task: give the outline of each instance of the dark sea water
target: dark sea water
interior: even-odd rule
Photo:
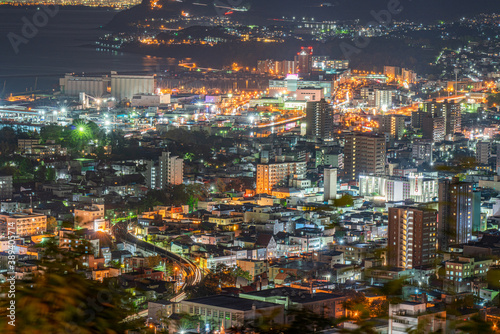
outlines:
[[[101,28],[110,21],[117,12],[110,9],[95,9],[59,8],[59,12],[53,17],[49,18],[47,24],[39,28],[37,33],[24,44],[19,45],[19,51],[16,55],[8,36],[10,32],[22,36],[23,16],[31,22],[37,8],[18,8],[0,7],[0,94],[23,92],[34,88],[36,83],[36,89],[48,90],[57,88],[58,78],[66,72],[85,72],[90,73],[115,71],[129,72],[152,71],[160,64],[164,64],[167,60],[160,58],[154,58],[132,54],[116,53],[108,51],[98,51],[93,45],[98,38],[107,32]]]

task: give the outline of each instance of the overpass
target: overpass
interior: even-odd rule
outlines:
[[[203,276],[202,270],[192,261],[169,251],[165,249],[151,244],[139,239],[128,232],[126,224],[116,224],[113,229],[113,232],[117,240],[130,244],[135,245],[137,249],[143,250],[146,254],[156,254],[169,259],[179,266],[184,273],[185,279],[177,294],[171,298],[171,302],[179,302],[183,300],[187,297],[185,290],[188,287],[196,285],[200,283]],[[125,319],[125,321],[129,321],[146,316],[148,309],[141,311],[136,314]]]
[[[406,106],[394,109],[389,110],[386,114],[397,114],[402,115],[411,116],[412,111],[416,111],[421,103],[427,102],[431,102],[435,100],[437,102],[443,102],[447,100],[451,102],[455,102],[463,100],[467,96],[463,95],[452,95],[454,96],[450,96],[440,97],[432,99],[428,99],[423,102],[416,102],[408,106]]]

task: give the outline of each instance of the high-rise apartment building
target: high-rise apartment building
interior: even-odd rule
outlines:
[[[380,86],[366,86],[361,88],[360,92],[362,100],[366,101],[368,107],[375,107],[383,111],[386,111],[392,108],[392,99],[394,91],[388,87]]]
[[[480,164],[488,164],[488,161],[491,155],[490,156],[491,148],[491,143],[488,141],[478,141],[476,145],[476,162]]]
[[[169,185],[175,185],[182,184],[183,180],[184,163],[183,159],[177,156],[170,156],[170,152],[163,152],[159,158],[158,162],[150,161],[147,162],[147,167],[145,176],[147,185],[152,189],[165,189]]]
[[[457,177],[452,180],[444,180],[439,183],[439,224],[438,228],[439,238],[439,245],[442,250],[447,250],[450,245],[457,244],[463,244],[471,240],[473,224],[473,205],[475,204],[473,192],[473,184],[468,182],[460,182]]]
[[[317,138],[326,139],[332,139],[333,135],[333,121],[334,123],[333,109],[323,98],[319,101],[315,101],[307,102],[306,107],[306,134]]]
[[[425,111],[421,110],[415,110],[417,111],[413,111],[411,115],[411,127],[415,129],[421,129],[423,126],[424,117],[428,114]]]
[[[393,115],[393,117],[391,117],[391,130],[390,132],[392,137],[398,140],[402,138],[405,132],[405,116],[401,115]]]
[[[293,185],[293,180],[303,180],[306,172],[306,161],[277,161],[274,162],[258,164],[257,167],[256,190],[257,194],[263,194],[261,193],[271,194],[274,187],[284,186],[286,187]]]
[[[422,138],[430,140],[435,143],[443,141],[445,138],[445,121],[444,117],[434,117],[430,114],[424,115],[422,130],[423,134]]]
[[[412,158],[416,160],[422,160],[425,162],[429,163],[433,162],[433,142],[432,140],[424,139],[415,139],[412,144]]]
[[[361,133],[355,133],[346,135],[344,149],[344,174],[347,179],[356,179],[361,173],[366,174],[383,174],[385,170],[386,152],[386,146],[385,137],[377,134]]]
[[[385,88],[376,88],[374,92],[375,94],[375,107],[378,108],[383,111],[386,111],[392,108],[392,100],[393,92],[395,91]]]
[[[420,108],[425,112],[426,112],[432,115],[432,117],[443,117],[445,126],[445,136],[451,136],[455,133],[461,132],[461,115],[460,104],[451,102],[445,101],[441,103],[437,102],[435,101],[423,103]]]
[[[388,241],[388,262],[390,266],[409,269],[419,266],[432,264],[436,257],[437,245],[437,223],[438,211],[419,207],[402,206],[389,208]]]
[[[325,168],[324,171],[324,201],[328,201],[336,198],[337,192],[337,169],[335,168]]]
[[[401,139],[404,134],[405,128],[405,116],[401,115],[384,115],[380,117],[379,126],[379,132],[384,133],[389,133],[391,137],[398,140]]]
[[[302,47],[300,51],[295,58],[296,66],[297,64],[297,72],[299,75],[306,76],[310,74],[311,72],[312,66],[312,62],[313,48],[311,47]]]
[[[0,199],[11,199],[13,194],[13,179],[12,175],[1,175],[0,173]]]

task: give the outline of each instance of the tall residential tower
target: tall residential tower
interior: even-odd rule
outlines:
[[[386,147],[385,136],[376,134],[360,133],[346,135],[344,150],[344,170],[346,179],[356,179],[361,173],[366,174],[383,174],[385,170],[386,152]]]

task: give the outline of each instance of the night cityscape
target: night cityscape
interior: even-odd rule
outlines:
[[[335,334],[421,334],[500,333],[500,0],[138,0],[3,0],[0,9],[0,333],[47,334],[157,334]]]

